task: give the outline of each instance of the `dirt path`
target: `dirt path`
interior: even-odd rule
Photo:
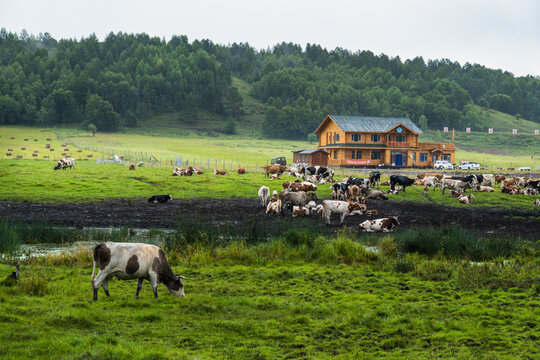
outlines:
[[[16,202],[0,201],[0,217],[28,222],[41,220],[60,226],[100,227],[119,226],[142,228],[174,228],[180,222],[187,219],[201,219],[221,224],[226,223],[243,226],[255,221],[271,227],[275,223],[279,222],[278,216],[266,215],[255,198],[211,199],[176,199],[165,204],[148,204],[145,198],[130,198],[132,199],[115,200],[84,204],[69,203],[57,204],[46,204],[26,202]],[[426,225],[438,226],[448,224],[458,224],[474,232],[483,233],[497,232],[518,235],[536,240],[540,239],[540,211],[524,212],[491,208],[462,208],[448,207],[432,204],[424,204],[405,202],[371,201],[368,208],[378,210],[379,215],[373,218],[394,215],[398,216],[401,224],[400,229]],[[346,218],[345,225],[356,228],[358,224],[369,217],[360,215]],[[323,223],[317,216],[310,219],[291,219],[290,221]],[[336,231],[337,226],[317,227],[329,233]]]

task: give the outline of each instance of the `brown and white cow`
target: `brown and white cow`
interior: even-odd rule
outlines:
[[[344,220],[345,216],[350,215],[355,211],[363,212],[367,205],[356,203],[337,200],[324,200],[322,204],[323,205],[323,209],[327,224],[331,224],[331,215],[335,213],[340,215],[340,224],[342,224]]]
[[[270,177],[270,180],[281,180],[280,175],[276,174],[272,174]]]
[[[268,203],[266,210],[266,214],[280,214],[281,210],[281,202],[279,199],[276,201],[272,201]]]
[[[442,181],[443,175],[442,173],[422,173],[424,174],[419,174],[417,175],[417,179],[421,179],[421,180],[427,177],[433,176],[437,178],[440,182],[441,179]]]
[[[499,184],[504,181],[505,181],[506,177],[503,175],[495,175],[494,180],[495,178],[495,184]]]
[[[465,193],[452,190],[450,190],[449,193],[453,198],[458,198],[462,196],[466,196],[466,194]]]
[[[471,194],[467,196],[460,196],[458,200],[460,203],[465,204],[471,204],[473,199],[475,198],[473,194]]]
[[[293,206],[292,211],[292,217],[305,217],[309,215],[310,211],[307,207]]]
[[[540,199],[535,199],[535,201],[533,203],[534,206],[540,206]]]
[[[303,191],[307,192],[310,191],[314,191],[318,190],[316,185],[306,181],[302,181],[304,182],[294,182],[289,185],[289,189],[292,191]]]
[[[245,174],[246,172],[245,168],[239,168],[237,171],[238,174]]]
[[[266,165],[264,166],[265,172],[265,176],[269,176],[269,174],[277,174],[278,176],[282,174],[282,173],[286,171],[286,166],[282,166],[282,165],[277,164],[275,165]]]
[[[379,212],[375,209],[370,209],[368,210],[367,210],[363,213],[366,215],[377,215],[378,213]]]
[[[359,225],[360,230],[364,232],[377,232],[375,231],[392,232],[394,227],[400,224],[396,216],[390,216],[392,217],[378,219],[374,220],[367,220],[360,224]]]
[[[261,186],[258,190],[258,194],[261,206],[261,207],[265,207],[267,205],[268,199],[270,193],[270,189],[266,186]]]
[[[114,276],[123,280],[138,279],[136,297],[138,297],[140,290],[145,279],[151,282],[155,298],[157,298],[157,285],[162,282],[173,296],[184,296],[184,285],[181,279],[186,279],[183,276],[174,274],[170,266],[162,249],[153,245],[138,243],[116,243],[108,242],[97,245],[93,250],[93,271],[92,276],[93,300],[97,300],[98,287],[102,286],[106,296],[109,296],[108,285],[108,280]],[[95,277],[96,264],[100,270]]]
[[[475,189],[478,192],[494,192],[494,190],[493,188],[489,186],[485,186],[477,185]]]
[[[347,190],[346,193],[346,198],[347,198],[358,203],[361,196],[361,190],[359,186],[355,185],[350,185]]]
[[[230,174],[226,171],[223,171],[216,169],[214,169],[214,175],[228,175]]]
[[[441,191],[444,196],[445,189],[452,189],[464,192],[466,188],[467,189],[471,189],[471,184],[468,182],[460,180],[452,179],[442,179],[441,182]]]

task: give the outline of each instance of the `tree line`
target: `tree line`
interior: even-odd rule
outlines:
[[[257,50],[245,43],[225,45],[215,44],[209,40],[195,40],[191,42],[184,36],[173,36],[168,41],[145,34],[110,33],[102,42],[93,35],[80,40],[70,39],[55,40],[49,34],[29,35],[24,31],[18,34],[1,29],[0,34],[0,124],[40,124],[93,123],[101,130],[115,131],[121,125],[136,126],[138,119],[156,112],[181,111],[196,114],[200,109],[227,116],[229,128],[235,128],[231,120],[242,115],[242,98],[231,84],[232,75],[239,77],[253,85],[252,95],[266,105],[263,133],[269,137],[305,139],[315,128],[326,114],[341,114],[375,116],[407,116],[424,129],[446,126],[458,128],[469,126],[476,130],[485,130],[488,121],[478,107],[490,108],[540,122],[540,80],[532,77],[516,77],[510,73],[467,63],[463,65],[446,59],[425,61],[420,57],[404,61],[366,51],[353,52],[339,48],[330,51],[316,44],[308,44],[303,48],[298,44],[282,43],[268,49]]]

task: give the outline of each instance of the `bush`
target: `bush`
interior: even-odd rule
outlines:
[[[0,253],[12,254],[17,251],[20,245],[20,239],[16,230],[16,229],[12,228],[10,223],[0,218]]]
[[[224,126],[224,132],[228,134],[236,134],[237,130],[237,127],[235,119],[231,117],[232,118],[228,118]]]

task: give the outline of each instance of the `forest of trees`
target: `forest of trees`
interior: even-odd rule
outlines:
[[[194,112],[204,110],[223,115],[230,122],[242,114],[242,99],[237,89],[231,86],[232,75],[241,78],[253,85],[252,95],[267,105],[262,131],[269,137],[305,139],[326,114],[337,114],[409,117],[423,129],[447,126],[459,128],[470,126],[477,131],[487,128],[486,119],[474,104],[540,122],[540,80],[532,77],[515,77],[510,73],[467,63],[463,65],[446,59],[425,61],[420,57],[404,61],[368,51],[353,52],[339,48],[329,51],[318,45],[308,44],[303,48],[298,44],[282,43],[270,49],[258,51],[247,44],[218,45],[206,40],[189,42],[186,36],[173,36],[169,41],[144,34],[110,33],[101,43],[94,34],[80,40],[68,39],[56,40],[48,34],[30,35],[24,31],[18,34],[1,29],[0,34],[0,124],[49,125],[75,123],[85,126],[93,122],[99,130],[116,131],[120,125],[136,127],[139,118],[158,112],[181,111]]]

